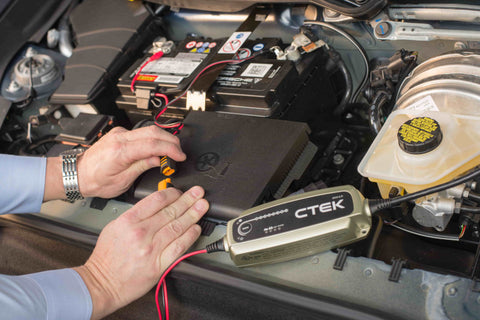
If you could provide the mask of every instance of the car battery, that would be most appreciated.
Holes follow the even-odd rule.
[[[333,95],[329,86],[312,87],[315,81],[310,81],[316,77],[329,77],[322,71],[328,57],[322,49],[303,55],[298,61],[278,60],[270,49],[274,47],[286,47],[280,40],[273,37],[246,41],[231,60],[246,60],[240,63],[231,63],[225,65],[206,94],[206,110],[215,112],[263,117],[280,118],[290,108],[296,104],[305,102],[305,96],[318,101]],[[149,90],[150,97],[157,93],[165,94],[170,101],[175,100],[161,117],[181,119],[187,110],[186,105],[186,95],[182,95],[194,79],[198,85],[203,80],[203,76],[209,72],[205,69],[225,40],[215,40],[200,38],[188,38],[178,44],[176,50],[150,63],[141,71],[135,84],[136,89]],[[121,94],[117,101],[118,106],[126,111],[133,123],[150,118],[163,106],[158,101],[142,106],[138,103],[138,98],[130,89],[131,81],[141,66],[152,55],[148,54],[138,61],[123,75],[118,84]],[[303,119],[294,119],[305,121],[308,116]]]
[[[135,89],[145,90],[152,94],[157,93],[165,94],[173,99],[184,92],[188,86],[200,71],[206,67],[224,43],[225,39],[216,40],[194,37],[189,37],[177,44],[171,52],[165,54],[159,59],[148,63],[139,74],[135,84]],[[150,103],[145,107],[140,107],[135,93],[131,91],[131,86],[132,80],[138,72],[140,68],[153,54],[147,52],[144,57],[138,60],[123,74],[119,80],[118,85],[121,95],[118,97],[116,102],[119,107],[124,110],[134,123],[146,118],[150,119],[157,110],[154,103]],[[179,112],[175,112],[176,106],[169,106],[168,115],[172,117],[178,117],[183,115],[183,109]]]

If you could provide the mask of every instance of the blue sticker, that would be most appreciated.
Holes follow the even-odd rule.
[[[259,43],[253,46],[253,51],[259,51],[263,49],[264,48],[264,44],[263,43]]]
[[[204,52],[205,51],[205,47],[201,47],[199,48],[198,48],[197,52],[200,53]]]
[[[243,37],[245,35],[242,33],[240,33],[236,35],[236,38],[239,39]]]
[[[205,48],[209,46],[210,43],[208,42],[204,42],[202,47],[206,47]]]

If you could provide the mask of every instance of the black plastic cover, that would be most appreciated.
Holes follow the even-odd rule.
[[[112,119],[110,117],[103,115],[81,113],[75,118],[63,118],[59,120],[59,124],[62,129],[62,131],[55,140],[87,145],[90,145],[92,141],[96,139],[98,134],[102,132]]]
[[[114,91],[114,85],[118,77],[160,30],[160,22],[148,14],[141,2],[133,2],[110,0],[86,0],[76,7],[70,18],[76,38],[78,44],[66,65],[64,82],[54,94],[50,101],[54,103],[67,103],[81,104],[92,103],[98,96],[106,91]],[[100,103],[94,104],[100,112],[112,114]],[[109,93],[115,95],[116,91]]]
[[[238,216],[246,209],[258,204],[267,196],[275,194],[309,141],[308,137],[309,127],[304,123],[253,117],[220,114],[212,112],[195,112],[191,111],[184,121],[185,125],[179,135],[182,148],[187,155],[187,160],[177,164],[177,173],[171,177],[174,186],[184,191],[195,185],[201,185],[206,191],[206,198],[210,204],[208,217],[227,221]],[[162,178],[160,171],[157,167],[147,172],[139,179],[134,192],[135,200],[139,200],[157,190],[157,184]]]

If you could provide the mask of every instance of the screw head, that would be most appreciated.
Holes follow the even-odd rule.
[[[368,278],[372,277],[373,275],[373,270],[370,268],[366,268],[363,273],[364,273],[364,276]]]
[[[447,292],[448,296],[452,297],[456,295],[458,291],[456,287],[453,287],[449,288]]]
[[[345,159],[343,155],[341,154],[335,154],[333,157],[333,164],[338,165],[336,166],[341,165],[344,163]]]

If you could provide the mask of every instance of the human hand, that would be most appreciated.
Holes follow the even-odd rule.
[[[92,319],[97,319],[105,316],[137,299],[145,294],[154,286],[168,266],[172,263],[193,244],[200,234],[200,227],[195,224],[208,210],[208,202],[203,198],[204,190],[199,187],[193,187],[182,195],[178,189],[170,188],[156,192],[142,200],[136,205],[106,226],[100,234],[96,247],[85,265],[75,268],[83,279],[92,297],[93,307]]]
[[[78,172],[79,188],[82,195],[86,197],[95,196],[105,198],[114,197],[126,191],[140,174],[149,169],[160,165],[160,156],[167,156],[176,161],[185,161],[186,155],[181,151],[179,139],[171,134],[155,126],[151,126],[129,131],[121,127],[116,127],[103,137],[84,153],[78,157]]]

